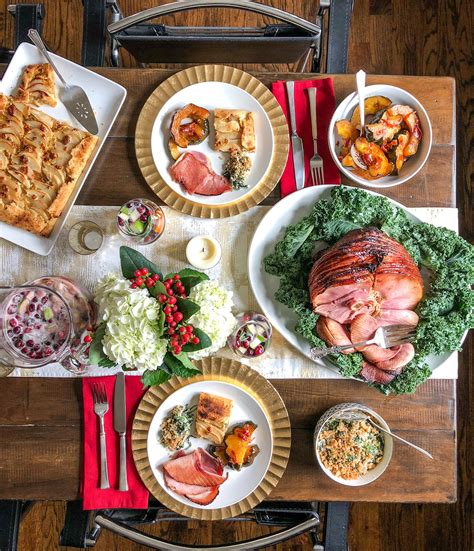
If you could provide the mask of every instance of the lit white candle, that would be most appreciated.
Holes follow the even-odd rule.
[[[186,255],[188,262],[196,268],[204,270],[212,268],[220,261],[222,252],[220,243],[214,238],[210,236],[197,236],[189,241],[186,248]]]

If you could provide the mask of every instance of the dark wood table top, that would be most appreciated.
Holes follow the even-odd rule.
[[[430,379],[412,395],[387,397],[359,382],[348,380],[279,380],[271,380],[287,404],[292,426],[292,448],[288,469],[270,497],[275,500],[413,502],[451,502],[456,500],[456,380]],[[1,381],[2,393],[0,412],[0,499],[66,500],[79,498],[82,463],[81,379],[23,378],[8,378]],[[431,461],[410,448],[395,443],[392,460],[385,474],[373,484],[357,488],[339,485],[324,475],[315,462],[312,441],[313,430],[318,417],[333,404],[355,401],[368,405],[380,413],[395,432],[430,451],[435,459]],[[77,204],[102,205],[119,205],[133,196],[155,197],[144,181],[135,158],[133,137],[138,114],[146,99],[156,86],[172,73],[168,70],[152,69],[104,69],[96,71],[128,88],[128,97],[78,199]],[[455,84],[452,78],[388,76],[368,76],[368,84],[381,82],[402,87],[417,97],[428,111],[433,127],[433,145],[430,159],[417,176],[404,185],[386,190],[384,194],[410,207],[419,206],[455,207]],[[349,75],[335,75],[334,82],[337,103],[353,90],[354,78]],[[253,73],[266,84],[279,79],[307,78],[311,75]],[[278,198],[276,191],[264,204],[273,204]]]

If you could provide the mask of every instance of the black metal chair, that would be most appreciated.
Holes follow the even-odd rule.
[[[347,43],[353,4],[353,0],[321,0],[319,9],[315,16],[315,22],[311,22],[288,12],[251,0],[184,0],[154,7],[124,18],[117,0],[84,0],[84,22],[82,64],[89,66],[101,66],[107,63],[117,67],[120,63],[119,47],[125,48],[140,64],[159,63],[271,63],[297,64],[298,71],[308,67],[311,72],[344,73],[347,65]],[[251,12],[280,21],[260,27],[181,27],[145,22],[184,11],[199,9],[211,9],[216,7],[237,9]],[[327,33],[324,23],[327,19]],[[325,57],[324,68],[322,61]]]
[[[24,41],[29,41],[27,34],[30,28],[36,29],[41,34],[44,16],[45,14],[44,5],[35,3],[37,4],[12,4],[8,5],[8,12],[13,16],[15,21],[14,28],[14,46],[12,49],[4,46],[0,46],[0,63],[8,63],[11,59],[17,46]]]

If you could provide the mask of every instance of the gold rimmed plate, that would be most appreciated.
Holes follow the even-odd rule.
[[[240,514],[254,507],[269,495],[283,474],[289,457],[291,441],[291,433],[288,415],[282,399],[270,383],[255,371],[237,361],[220,358],[209,358],[197,363],[203,374],[186,380],[175,377],[162,385],[150,388],[142,399],[135,416],[132,432],[132,445],[134,460],[141,478],[151,493],[162,503],[173,511],[186,516],[203,520],[219,520]],[[255,442],[261,449],[253,464],[238,472],[229,470],[229,478],[221,485],[218,497],[208,506],[197,505],[169,490],[163,480],[162,465],[171,455],[159,443],[158,430],[164,416],[175,405],[189,403],[203,390],[232,399],[234,403],[230,426],[240,421],[253,420],[258,426],[255,432]],[[207,441],[193,438],[190,450],[206,446]]]
[[[275,97],[258,79],[238,69],[219,65],[207,65],[189,68],[174,75],[162,83],[149,97],[140,114],[136,129],[135,144],[138,163],[149,186],[166,204],[186,214],[204,218],[220,218],[236,215],[260,203],[274,189],[282,174],[288,154],[288,129],[284,115]],[[207,196],[187,193],[184,187],[172,180],[169,169],[174,162],[168,150],[169,127],[173,113],[188,103],[194,103],[211,111],[211,118],[214,109],[241,109],[253,112],[255,117],[256,151],[251,154],[252,168],[247,178],[248,187],[214,196]],[[188,147],[189,151],[196,151],[206,154],[215,172],[222,173],[228,154],[213,150],[214,138],[212,120],[210,137],[199,145]]]

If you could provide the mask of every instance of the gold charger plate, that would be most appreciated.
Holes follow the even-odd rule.
[[[162,385],[151,387],[144,396],[136,412],[132,429],[132,451],[137,470],[142,480],[152,495],[164,505],[179,514],[201,520],[220,520],[241,514],[254,507],[266,498],[277,484],[284,472],[290,455],[291,439],[291,431],[289,417],[282,399],[270,382],[257,372],[237,361],[224,358],[205,358],[196,364],[203,374],[187,379],[174,377]],[[181,387],[204,380],[222,381],[231,383],[242,388],[256,399],[265,410],[271,428],[273,443],[272,455],[268,469],[263,479],[254,491],[240,501],[232,505],[218,509],[195,508],[177,501],[162,488],[154,476],[148,458],[147,441],[150,424],[156,412],[165,399]]]
[[[258,204],[270,194],[277,184],[285,167],[289,149],[289,133],[285,117],[281,108],[275,97],[267,87],[255,77],[239,69],[221,65],[204,65],[189,68],[173,75],[158,86],[145,102],[138,119],[135,137],[135,147],[137,160],[145,180],[156,195],[168,205],[186,214],[202,218],[222,218],[237,215]],[[175,192],[161,177],[154,163],[151,145],[151,138],[154,122],[163,105],[176,93],[193,84],[213,81],[231,84],[240,88],[254,97],[260,104],[268,116],[273,131],[274,143],[271,161],[264,175],[258,183],[245,195],[225,204],[206,204],[186,198]]]

